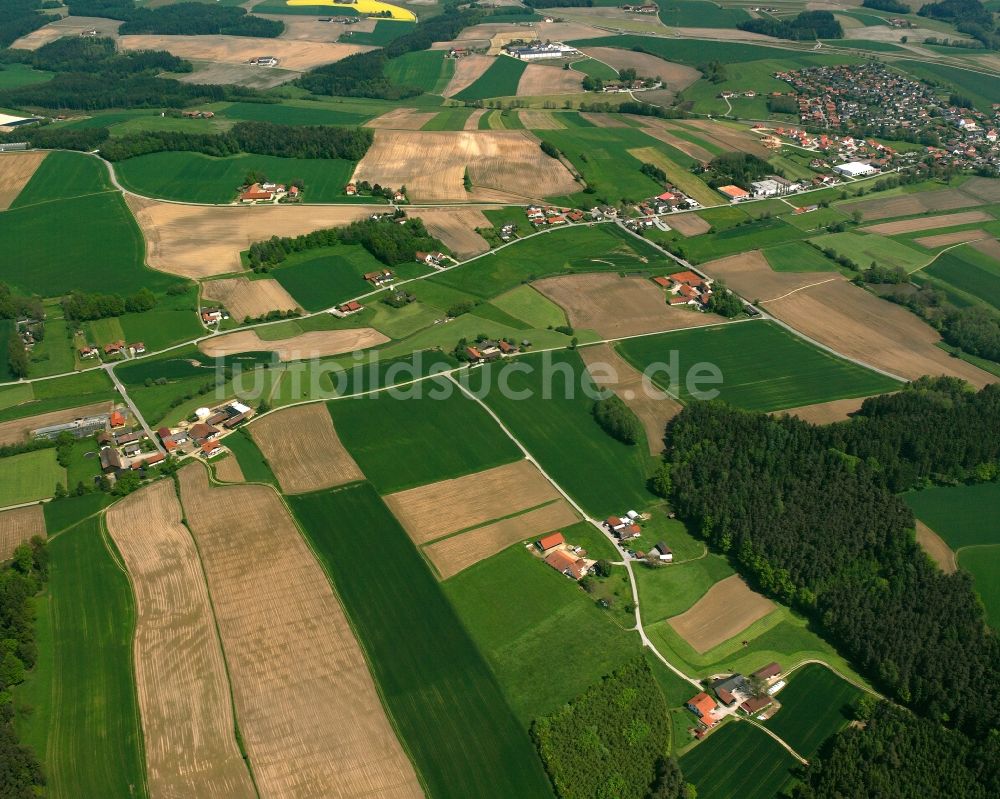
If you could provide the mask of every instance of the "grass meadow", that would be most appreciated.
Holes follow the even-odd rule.
[[[868,268],[873,261],[884,267],[894,268],[899,267],[909,272],[918,269],[930,260],[929,256],[892,239],[874,234],[863,234],[850,232],[822,235],[810,240],[822,248],[831,248],[839,255],[849,257],[863,269]]]
[[[460,101],[485,99],[495,97],[504,97],[516,95],[519,81],[527,65],[524,61],[506,56],[497,56],[488,69],[474,82],[456,95],[455,99]]]
[[[247,103],[233,103],[220,109],[221,115],[232,120],[262,121],[288,125],[359,125],[390,109],[392,105],[385,103],[359,101],[355,103],[337,102],[335,108],[315,102],[306,102],[298,106],[294,101],[277,104]]]
[[[4,64],[0,72],[0,90],[17,88],[47,82],[53,77],[53,73],[35,69],[24,64],[16,63]]]
[[[765,725],[784,740],[801,755],[808,759],[813,758],[825,740],[845,726],[850,719],[850,705],[864,693],[820,664],[809,664],[793,673],[786,686],[779,695],[781,708]]]
[[[64,151],[53,151],[48,154],[34,174],[11,205],[12,209],[39,203],[82,196],[112,190],[106,165],[96,157],[91,157],[81,153]]]
[[[671,386],[669,378],[662,372],[652,375],[652,380],[684,401],[693,400],[692,389],[699,390],[698,384],[688,385],[688,374],[694,378],[696,364],[714,364],[721,371],[722,383],[705,382],[700,385],[702,391],[718,390],[718,398],[747,410],[772,411],[893,390],[899,386],[896,381],[837,357],[808,343],[770,322],[753,321],[743,323],[693,329],[630,339],[617,343],[617,349],[633,366],[641,371],[656,363],[668,363],[673,353],[677,353],[680,385]]]
[[[225,446],[230,449],[236,459],[247,482],[257,482],[266,483],[277,486],[277,481],[269,465],[247,429],[241,429],[225,438]]]
[[[70,496],[46,503],[43,506],[47,534],[50,538],[57,533],[75,525],[84,519],[99,512],[112,502],[115,498],[105,492],[94,492],[78,496]]]
[[[771,268],[777,272],[807,272],[836,271],[836,264],[827,258],[819,251],[805,242],[799,241],[795,241],[764,249],[763,254]]]
[[[331,401],[327,404],[338,435],[365,475],[380,492],[386,494],[441,480],[453,478],[515,461],[521,457],[520,451],[478,404],[459,392],[456,386],[444,378],[423,381],[419,386],[421,397],[396,398],[389,392]],[[447,392],[447,399],[436,398],[436,392]]]
[[[440,112],[426,123],[421,129],[427,131],[455,131],[464,130],[466,121],[472,113],[474,109],[462,107],[449,107]]]
[[[366,653],[387,710],[430,795],[437,797],[499,797],[552,797],[552,792],[531,741],[507,704],[497,680],[412,542],[369,484],[357,485],[288,499],[318,557],[329,574]],[[385,554],[378,557],[358,545],[356,521],[363,520],[366,542]]]
[[[737,23],[749,20],[751,16],[742,8],[723,7],[705,0],[667,0],[659,5],[659,18],[666,25],[674,27],[735,28]]]
[[[902,497],[917,517],[942,537],[954,551],[964,547],[991,544],[1000,544],[1000,528],[996,526],[995,513],[1000,504],[1000,482],[991,482],[947,487],[933,487],[921,491],[905,493]]]
[[[44,380],[33,383],[0,387],[0,422],[12,420],[77,406],[87,405],[116,397],[110,378],[101,370],[91,370],[80,374]]]
[[[1000,544],[990,546],[973,546],[962,551],[958,556],[959,565],[973,576],[974,586],[985,606],[987,620],[994,629],[1000,631]]]
[[[928,267],[923,270],[934,277],[945,281],[954,287],[987,303],[1000,311],[1000,263],[986,255],[968,246],[963,246],[944,252]]]
[[[57,463],[55,449],[51,448],[0,458],[0,508],[52,497],[57,483],[62,483],[65,488],[67,477],[66,469]]]
[[[444,50],[425,50],[408,53],[388,61],[385,67],[385,73],[392,82],[400,86],[416,86],[429,93],[440,94],[454,73],[455,59],[448,59]]]
[[[358,45],[366,45],[378,47],[383,47],[412,30],[415,24],[407,21],[393,20],[378,20],[371,32],[350,31],[341,37],[340,41]]]
[[[680,762],[685,781],[695,784],[699,796],[714,799],[772,799],[792,777],[791,771],[799,764],[779,744],[762,731],[746,723],[729,722],[682,756]]]

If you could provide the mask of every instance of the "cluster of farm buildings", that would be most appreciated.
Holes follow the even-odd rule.
[[[91,344],[86,344],[78,348],[78,355],[80,359],[104,358],[106,360],[120,360],[144,354],[146,350],[144,343],[140,342],[126,343],[123,339],[107,343],[102,348]]]
[[[762,720],[768,718],[780,708],[774,696],[787,684],[781,677],[781,667],[777,662],[772,662],[751,674],[749,679],[740,673],[717,677],[707,686],[711,692],[705,691],[698,693],[686,702],[686,706],[697,718],[699,724],[691,730],[696,738],[702,738],[709,730],[728,717],[737,715],[741,711],[748,716],[754,716]]]
[[[704,277],[692,271],[686,270],[666,276],[657,276],[652,278],[653,282],[668,292],[668,304],[672,306],[679,305],[689,305],[702,309],[706,307],[712,295],[712,278]]]
[[[163,461],[165,457],[136,422],[127,408],[119,407],[104,413],[97,413],[62,423],[45,426],[31,431],[33,438],[54,440],[66,433],[80,440],[94,435],[99,449],[97,455],[100,459],[101,473],[108,477],[114,477],[125,471],[138,471]]]
[[[562,532],[553,532],[536,540],[532,548],[534,553],[543,560],[545,564],[568,577],[574,580],[579,581],[589,574],[596,561],[587,557],[588,553],[582,548],[567,543]]]
[[[222,445],[219,439],[226,433],[235,429],[254,416],[253,409],[238,401],[231,401],[213,409],[199,408],[195,413],[195,422],[185,421],[174,427],[165,426],[157,429],[157,435],[166,453],[176,455],[198,454],[207,459],[215,457],[223,451]]]
[[[581,55],[580,51],[575,48],[560,42],[547,41],[547,42],[534,41],[529,43],[512,43],[504,46],[502,51],[507,55],[522,61],[532,61],[575,57]]]
[[[664,231],[669,231],[670,227],[658,217],[680,211],[695,210],[701,208],[701,204],[696,200],[686,195],[675,186],[671,184],[667,184],[664,191],[657,195],[645,199],[633,206],[633,210],[639,215],[624,222],[625,226],[630,229],[636,231],[655,226]]]
[[[291,202],[297,201],[301,198],[302,190],[296,185],[288,186],[269,181],[264,181],[241,187],[238,199],[239,203],[248,204]]]

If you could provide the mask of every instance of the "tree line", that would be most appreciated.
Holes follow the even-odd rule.
[[[901,14],[907,14],[911,12],[910,6],[898,0],[862,0],[862,6],[864,7]]]
[[[775,418],[714,403],[689,404],[668,426],[668,448],[660,477],[675,509],[714,549],[728,554],[739,570],[759,589],[806,613],[854,664],[886,692],[921,714],[981,738],[1000,721],[1000,642],[987,625],[968,573],[943,574],[913,541],[914,517],[897,493],[929,484],[997,479],[1000,458],[1000,385],[973,392],[957,378],[923,378],[893,395],[869,398],[853,419],[821,428],[791,417]]]
[[[592,413],[597,424],[610,436],[623,443],[630,445],[636,445],[643,437],[642,426],[634,411],[622,400],[616,395],[612,393],[608,397],[595,401],[592,409]]]
[[[108,139],[101,147],[101,155],[111,161],[119,161],[145,154],[164,151],[181,151],[196,152],[215,157],[223,157],[244,153],[292,158],[337,159],[359,161],[365,154],[373,142],[373,131],[360,127],[306,126],[289,126],[266,122],[243,121],[236,124],[226,133],[206,134],[172,131],[149,131]]]
[[[74,291],[62,298],[61,303],[65,320],[72,322],[86,321],[120,316],[126,313],[136,313],[148,311],[155,307],[157,299],[153,292],[144,287],[134,294],[126,296],[115,294],[87,293]]]
[[[735,184],[739,186],[748,186],[750,182],[755,181],[775,172],[774,168],[764,160],[752,154],[740,152],[726,152],[716,157],[708,164],[707,171],[711,173],[706,183],[713,188],[729,184]]]
[[[922,6],[917,13],[921,16],[953,23],[958,31],[967,34],[980,41],[984,47],[991,49],[1000,49],[1000,38],[992,11],[984,6],[980,0],[940,0],[940,2],[929,3]]]
[[[837,39],[843,38],[843,28],[830,11],[802,11],[795,18],[787,19],[756,18],[738,23],[737,27],[741,30],[792,40]]]
[[[930,285],[926,285],[915,291],[898,289],[884,295],[885,299],[904,306],[915,313],[938,330],[945,342],[971,355],[1000,363],[1000,314],[984,306],[957,307],[950,302],[946,294]]]
[[[118,32],[122,34],[211,35],[223,34],[227,35],[275,38],[283,32],[284,24],[278,21],[251,15],[245,9],[234,6],[221,6],[198,2],[185,2],[153,8],[137,7],[132,0],[67,0],[71,15],[101,17],[125,21]]]

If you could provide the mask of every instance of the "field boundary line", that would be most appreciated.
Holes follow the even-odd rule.
[[[786,298],[798,292],[806,290],[824,284],[837,281],[839,277],[832,277],[827,279],[796,288],[780,296],[759,301],[761,305],[772,302],[776,302]]]
[[[763,731],[785,749],[797,760],[803,765],[809,766],[809,761],[801,755],[789,744],[769,728],[761,724],[754,719],[747,717],[740,717],[736,716],[737,721],[745,722],[758,729]]]
[[[958,242],[954,244],[947,246],[933,255],[927,263],[909,270],[906,274],[911,275],[929,267],[943,254],[955,248],[965,245],[992,239],[993,237],[988,235],[983,237],[966,241]]]

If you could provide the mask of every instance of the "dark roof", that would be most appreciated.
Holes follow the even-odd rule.
[[[666,545],[666,543],[661,541],[656,544],[655,547],[657,549],[663,554],[667,554],[671,552],[670,548]]]
[[[755,713],[767,707],[773,703],[773,699],[769,696],[765,695],[764,696],[754,697],[748,700],[741,705],[741,708],[748,713]]]
[[[753,673],[752,677],[759,679],[769,679],[778,676],[781,672],[781,666],[776,662],[772,662]]]

